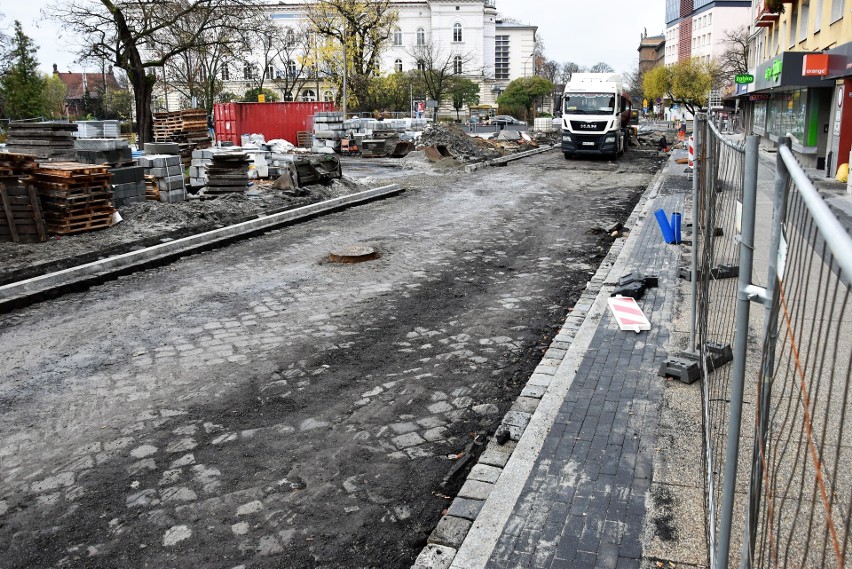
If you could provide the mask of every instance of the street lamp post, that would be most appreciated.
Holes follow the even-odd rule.
[[[530,60],[531,58],[535,56],[535,53],[531,53],[524,61],[524,72],[523,76],[527,78],[527,64]]]

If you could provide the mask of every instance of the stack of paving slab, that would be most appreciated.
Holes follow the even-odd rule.
[[[74,146],[74,135],[78,125],[66,122],[14,122],[9,125],[7,141],[7,148],[9,152],[33,155],[42,160],[57,160],[61,161],[76,160],[76,152]]]
[[[120,138],[120,122],[117,120],[106,120],[104,121],[76,121],[78,128],[76,134],[77,138]]]
[[[145,167],[140,165],[130,165],[111,168],[114,207],[123,207],[127,205],[146,201]]]
[[[183,167],[180,155],[161,154],[141,155],[138,160],[140,166],[144,168],[146,177],[151,178],[159,193],[159,201],[169,203],[184,201],[186,197],[186,192]]]
[[[110,164],[115,165],[128,162],[132,160],[132,153],[127,140],[120,138],[77,138],[74,142],[78,161],[93,164]]]
[[[208,181],[204,194],[208,195],[212,194],[243,193],[252,185],[249,178],[249,169],[250,161],[246,153],[241,151],[216,152],[212,156],[212,162],[206,169]]]
[[[315,150],[321,148],[335,148],[339,144],[339,140],[345,137],[346,133],[344,126],[344,121],[343,114],[339,112],[319,112],[314,114],[314,137],[313,146]]]

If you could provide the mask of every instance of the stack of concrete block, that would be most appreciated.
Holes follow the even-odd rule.
[[[189,187],[192,189],[200,189],[208,185],[207,169],[213,162],[213,156],[217,149],[211,148],[200,150],[192,150],[191,161],[189,169]]]
[[[314,115],[314,148],[334,148],[339,144],[339,140],[345,137],[346,133],[343,114],[339,112],[319,112]]]
[[[122,207],[133,203],[146,202],[145,169],[143,166],[134,166],[115,167],[110,170],[112,177],[113,199],[115,207]]]
[[[120,138],[120,122],[117,120],[108,120],[104,121],[76,121],[78,128],[76,134],[77,138]]]
[[[77,138],[74,142],[78,161],[83,163],[98,164],[116,164],[132,161],[132,153],[127,140],[119,138]]]
[[[144,155],[139,158],[139,164],[144,167],[146,175],[154,179],[156,186],[159,191],[160,202],[171,203],[186,200],[186,191],[183,166],[179,155],[156,154],[153,155]]]

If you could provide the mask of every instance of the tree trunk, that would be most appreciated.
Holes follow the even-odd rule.
[[[153,89],[155,79],[147,75],[144,69],[137,71],[128,71],[129,78],[133,87],[135,94],[135,105],[137,125],[137,143],[141,150],[143,143],[153,141],[153,120],[151,108],[152,107]]]

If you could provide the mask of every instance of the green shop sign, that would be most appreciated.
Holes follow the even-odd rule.
[[[764,75],[765,80],[773,80],[777,81],[781,75],[782,67],[782,59],[775,59],[771,65],[766,68]]]
[[[737,74],[735,77],[735,84],[749,84],[754,82],[754,76],[750,74]]]

